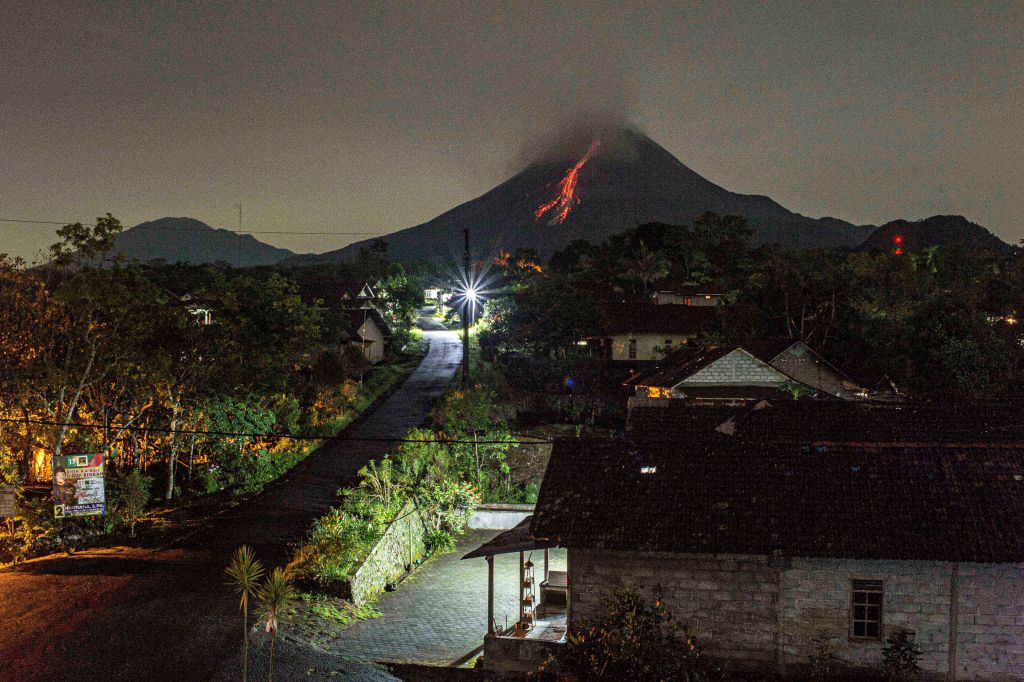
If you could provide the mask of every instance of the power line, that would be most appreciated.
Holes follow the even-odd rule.
[[[66,422],[46,420],[2,417],[0,422],[76,428],[105,429],[112,431],[171,433],[186,435],[206,435],[226,437],[269,438],[277,439],[330,441],[336,442],[437,443],[443,445],[466,444],[507,444],[509,441],[495,440],[476,440],[414,439],[399,437],[362,437],[291,434],[258,433],[189,429],[175,429],[147,426],[108,425],[82,422]],[[553,440],[538,441],[529,443],[553,444]]]
[[[298,235],[323,236],[327,235],[348,236],[385,236],[389,233],[374,232],[324,231],[267,230],[246,230],[233,233],[236,234]],[[0,222],[29,225],[49,225],[62,226],[70,224],[75,224],[80,221],[63,221],[29,220],[6,218],[0,218]],[[147,226],[144,230],[195,232],[202,232],[219,231],[232,232],[219,228],[208,229],[200,228],[159,226]]]

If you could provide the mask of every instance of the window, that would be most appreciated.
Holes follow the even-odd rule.
[[[882,639],[882,629],[883,583],[878,580],[853,580],[851,594],[850,632],[851,638],[862,639]]]
[[[632,360],[637,358],[637,339],[630,339],[628,347],[628,358]]]
[[[664,350],[665,355],[671,354],[672,350],[672,339],[665,339]]]

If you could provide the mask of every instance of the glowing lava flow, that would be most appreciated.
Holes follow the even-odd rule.
[[[599,140],[594,140],[583,157],[571,168],[557,186],[559,191],[555,198],[550,201],[539,206],[534,213],[535,219],[539,220],[544,215],[551,212],[551,218],[548,224],[552,225],[564,222],[573,206],[579,202],[576,192],[579,172],[599,146]]]

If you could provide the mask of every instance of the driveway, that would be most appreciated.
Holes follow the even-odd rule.
[[[317,642],[318,646],[342,658],[358,661],[405,662],[449,664],[464,658],[482,644],[487,622],[487,567],[484,558],[461,560],[462,556],[503,531],[473,530],[463,536],[455,552],[431,559],[399,586],[398,591],[383,594],[377,606],[384,613],[381,617],[356,623],[331,640]],[[518,553],[495,556],[495,618],[501,626],[514,623],[518,617],[516,589],[519,581]],[[565,549],[552,549],[549,567],[553,570],[565,570]],[[539,574],[543,567],[543,550],[534,553],[532,558]]]
[[[214,520],[208,528],[165,548],[119,548],[34,560],[0,573],[0,680],[205,680],[240,647],[237,601],[224,585],[223,570],[233,549],[242,544],[252,545],[266,566],[282,565],[287,559],[291,546],[303,537],[314,518],[324,513],[336,499],[336,494],[369,459],[386,455],[392,444],[379,441],[353,442],[340,439],[325,444],[256,499]],[[396,438],[425,420],[431,407],[453,375],[461,358],[461,345],[456,333],[428,330],[429,351],[420,366],[384,403],[345,433],[344,438]]]

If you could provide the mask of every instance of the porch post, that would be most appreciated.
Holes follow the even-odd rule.
[[[488,589],[487,634],[494,634],[494,559],[493,555],[488,555],[486,559],[488,566]]]
[[[524,581],[525,581],[524,562],[524,552],[520,550],[519,557],[519,584],[517,593],[517,597],[519,604],[519,622],[522,623],[524,619],[524,611],[522,598]]]
[[[544,548],[544,581],[546,582],[549,578],[549,548]]]

